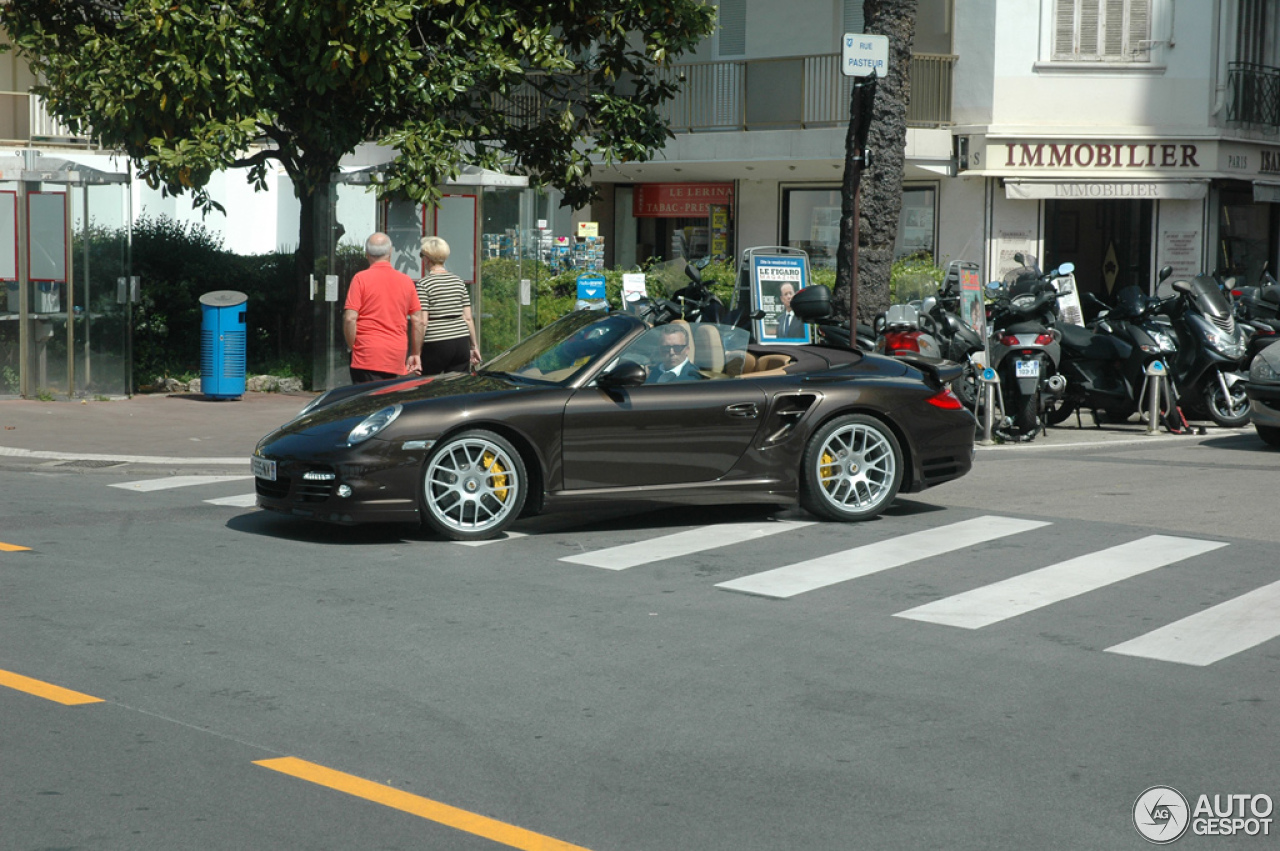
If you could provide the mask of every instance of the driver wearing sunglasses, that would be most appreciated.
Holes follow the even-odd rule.
[[[659,364],[650,370],[647,383],[665,383],[676,381],[698,380],[704,378],[688,359],[689,343],[686,329],[678,324],[662,328],[658,350]]]

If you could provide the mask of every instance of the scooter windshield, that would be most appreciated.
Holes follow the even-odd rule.
[[[1207,317],[1223,319],[1231,315],[1231,307],[1221,289],[1213,278],[1204,276],[1198,276],[1190,282],[1190,293],[1200,311]]]

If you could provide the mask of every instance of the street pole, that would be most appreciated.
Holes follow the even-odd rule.
[[[862,170],[867,166],[868,155],[866,144],[877,85],[877,75],[859,76],[851,89],[850,120],[846,140],[845,174],[842,189],[842,212],[841,241],[847,248],[849,261],[850,315],[850,343],[856,345],[857,323],[859,213],[859,193]]]

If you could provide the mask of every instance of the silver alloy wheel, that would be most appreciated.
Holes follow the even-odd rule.
[[[822,439],[819,450],[810,455],[810,474],[815,485],[814,490],[835,516],[849,519],[871,515],[887,504],[896,493],[899,481],[899,450],[883,427],[859,417],[841,424]]]
[[[524,467],[518,456],[506,441],[491,433],[476,432],[462,435],[448,442],[435,453],[427,464],[424,481],[424,502],[435,526],[449,536],[472,538],[499,531],[517,514],[524,500]]]

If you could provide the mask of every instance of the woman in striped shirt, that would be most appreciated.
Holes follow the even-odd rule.
[[[427,267],[427,275],[416,283],[423,312],[425,332],[422,354],[422,375],[432,375],[450,372],[466,372],[472,364],[480,363],[480,353],[467,288],[462,280],[447,270],[444,265],[450,253],[449,243],[437,236],[429,236],[422,239],[420,253]]]

